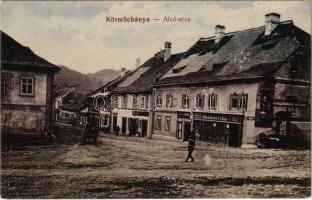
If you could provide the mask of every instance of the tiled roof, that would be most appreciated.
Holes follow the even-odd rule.
[[[31,49],[27,47],[23,46],[8,35],[5,33],[1,31],[1,64],[6,66],[4,67],[9,68],[11,67],[6,65],[7,64],[13,65],[15,66],[30,67],[33,69],[42,69],[56,71],[60,71],[60,68],[33,53]]]
[[[270,36],[264,36],[265,27],[263,26],[251,29],[225,34],[219,44],[215,44],[214,37],[206,38],[201,38],[183,55],[181,60],[177,63],[157,81],[156,85],[171,84],[179,84],[199,82],[209,82],[225,80],[240,79],[245,79],[273,75],[278,69],[299,47],[304,45],[310,47],[310,35],[293,25],[292,21],[281,22]]]
[[[84,93],[79,93],[75,92],[73,96],[72,101],[71,103],[64,104],[62,107],[63,110],[75,111],[79,111],[86,107],[88,98],[87,97]]]
[[[110,81],[97,89],[89,93],[87,96],[89,96],[93,95],[102,90],[105,88],[109,91],[115,88],[118,84],[124,80],[133,73],[131,72],[133,71],[127,71],[124,76],[119,76],[113,80],[111,81]]]
[[[159,56],[155,56],[149,59],[142,65],[137,69],[123,82],[116,87],[113,91],[113,93],[134,93],[147,92],[151,91],[152,87],[153,84],[157,77],[162,73],[163,73],[169,69],[180,59],[183,54],[184,53],[180,53],[178,54],[174,54],[165,62],[163,62],[163,58]]]

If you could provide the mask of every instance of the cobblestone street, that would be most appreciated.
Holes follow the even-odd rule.
[[[310,151],[259,149],[237,149],[197,142],[194,154],[195,162],[183,162],[187,154],[187,143],[171,139],[155,137],[150,140],[143,138],[108,135],[101,135],[98,145],[84,145],[78,144],[68,145],[58,144],[46,146],[37,146],[19,147],[7,152],[2,152],[1,187],[3,198],[122,198],[135,198],[152,197],[157,198],[202,197],[206,198],[213,197],[305,197],[310,196]]]

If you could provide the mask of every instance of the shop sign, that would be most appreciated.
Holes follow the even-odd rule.
[[[181,118],[190,119],[190,113],[188,112],[178,112],[177,114],[177,118]]]
[[[278,106],[293,107],[291,106],[296,107],[306,108],[307,107],[307,103],[305,102],[301,102],[297,101],[293,102],[287,101],[285,100],[275,99],[273,103],[274,106]]]
[[[132,111],[132,115],[135,116],[147,116],[148,117],[149,116],[149,112],[143,111]]]
[[[193,118],[195,119],[199,119],[213,121],[227,122],[231,122],[242,123],[243,121],[243,116],[237,115],[218,114],[205,113],[194,113]]]

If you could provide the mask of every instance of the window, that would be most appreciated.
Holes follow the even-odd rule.
[[[32,78],[25,78],[25,77],[21,79],[21,94],[24,95],[34,95],[34,79]]]
[[[235,94],[231,94],[230,99],[230,110],[232,109],[236,109],[240,110],[242,109],[247,110],[247,107],[248,95],[243,93],[242,94],[238,94],[234,93]]]
[[[183,94],[182,97],[182,108],[189,108],[189,95],[187,94]]]
[[[118,96],[113,96],[112,99],[112,108],[119,108],[119,100],[120,100]]]
[[[171,125],[171,117],[170,116],[166,116],[165,130],[168,131],[170,131]]]
[[[2,77],[1,84],[1,94],[3,97],[6,93],[7,94],[9,87],[9,85],[7,81],[3,78]]]
[[[162,96],[161,95],[157,95],[155,101],[157,107],[162,107]]]
[[[167,108],[171,108],[173,105],[173,96],[171,94],[167,94],[166,97],[166,106]]]
[[[217,95],[213,93],[208,95],[208,100],[207,105],[208,103],[208,109],[211,110],[216,110],[218,97],[217,96]]]
[[[196,98],[196,107],[199,108],[203,108],[204,106],[204,95],[202,94],[198,94]]]
[[[146,96],[140,96],[138,99],[138,105],[140,109],[147,109],[147,100]]]
[[[155,127],[155,129],[157,129],[161,130],[161,128],[162,116],[158,115],[156,118]]]
[[[124,98],[123,104],[123,108],[126,109],[127,108],[128,96],[129,95],[125,95]]]
[[[137,97],[133,95],[133,109],[136,109],[137,107]]]
[[[65,117],[68,118],[69,117],[69,113],[64,113]]]

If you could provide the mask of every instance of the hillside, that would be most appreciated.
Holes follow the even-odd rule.
[[[101,85],[105,84],[107,82],[112,80],[120,75],[120,70],[106,69],[102,69],[104,70],[101,70],[95,73],[89,73],[88,76],[98,81],[100,81]]]
[[[96,72],[97,73],[84,74],[74,70],[72,70],[67,67],[63,66],[58,66],[62,69],[61,70],[58,75],[57,73],[55,76],[55,82],[57,86],[57,88],[61,89],[70,86],[76,86],[77,90],[82,93],[87,93],[92,90],[93,90],[110,81],[117,77],[120,73],[120,71],[110,69],[106,69]]]

